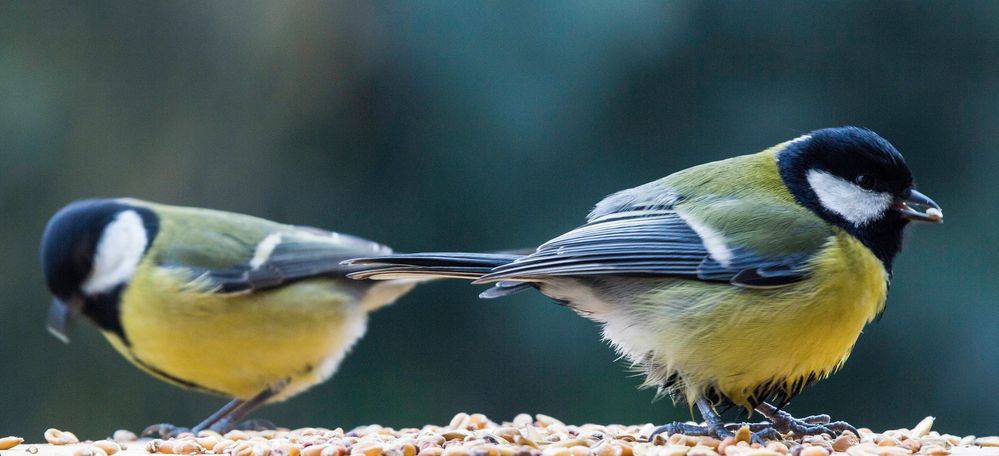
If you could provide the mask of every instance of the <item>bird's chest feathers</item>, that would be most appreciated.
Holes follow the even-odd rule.
[[[351,345],[364,334],[367,316],[352,299],[322,281],[306,282],[274,291],[240,295],[228,295],[206,292],[183,280],[174,280],[161,270],[137,276],[151,282],[129,288],[124,295],[121,318],[131,346],[114,345],[135,362],[206,389],[235,397],[252,396],[271,384],[286,380],[293,381],[288,389],[302,389],[330,375]]]

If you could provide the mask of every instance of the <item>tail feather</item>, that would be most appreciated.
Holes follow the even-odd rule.
[[[475,280],[490,272],[497,267],[512,262],[523,255],[504,253],[480,253],[436,252],[432,253],[400,254],[359,258],[348,260],[345,264],[370,267],[348,274],[349,278],[379,280],[409,278],[453,278]]]
[[[356,266],[369,266],[347,275],[351,278],[356,279],[386,280],[448,278],[462,279],[474,281],[490,273],[497,267],[508,264],[529,253],[525,251],[523,254],[510,252],[500,253],[430,253],[400,254],[352,259],[343,263]],[[491,288],[480,294],[480,298],[489,299],[512,295],[535,286],[531,282],[501,281]]]

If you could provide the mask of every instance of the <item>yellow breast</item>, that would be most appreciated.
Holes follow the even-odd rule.
[[[713,389],[745,408],[765,398],[757,397],[769,387],[784,388],[793,395],[809,382],[826,376],[838,369],[847,358],[863,327],[883,309],[887,292],[887,275],[880,261],[856,239],[845,232],[838,231],[812,261],[810,278],[792,285],[773,289],[751,289],[722,284],[713,285],[683,280],[672,281],[660,286],[636,309],[629,309],[627,319],[612,318],[605,328],[605,334],[624,353],[653,354],[642,362],[650,366],[649,383],[659,384],[676,372],[683,379],[677,386],[691,403]]]
[[[332,281],[320,280],[308,281],[266,292],[226,295],[205,292],[187,283],[186,278],[167,269],[151,267],[137,274],[122,298],[121,318],[129,346],[110,333],[107,337],[117,349],[139,367],[164,380],[232,397],[247,399],[273,385],[286,381],[292,382],[276,400],[286,398],[328,377],[354,342],[363,335],[366,325],[366,314],[353,297],[336,289]]]

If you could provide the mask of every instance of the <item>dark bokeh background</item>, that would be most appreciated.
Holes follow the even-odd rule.
[[[44,428],[55,425],[94,438],[160,421],[194,424],[224,402],[160,383],[130,366],[87,324],[67,347],[46,334],[42,324],[48,301],[35,253],[45,221],[62,205],[81,197],[130,195],[156,201],[244,212],[291,223],[315,225],[380,240],[400,250],[478,250],[533,246],[579,224],[593,203],[608,194],[705,161],[756,151],[815,128],[851,124],[871,127],[903,150],[924,191],[944,206],[947,224],[916,227],[898,264],[886,315],[866,330],[844,370],[796,399],[791,412],[824,412],[872,428],[912,426],[925,415],[935,415],[943,432],[989,434],[999,432],[999,212],[999,26],[997,2],[524,2],[229,2],[0,2],[0,361],[0,433],[39,439]],[[662,422],[689,417],[687,407],[652,400],[600,339],[596,326],[534,293],[496,301],[477,301],[478,289],[455,282],[424,286],[395,305],[374,314],[369,332],[330,382],[256,415],[290,426],[353,426],[375,422],[395,427],[446,422],[456,411],[482,412],[499,421],[523,411],[548,413],[569,422]]]

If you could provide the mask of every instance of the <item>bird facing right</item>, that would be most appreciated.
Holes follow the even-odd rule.
[[[434,276],[471,279],[478,283],[497,283],[481,295],[489,299],[533,288],[602,325],[604,338],[619,352],[646,373],[646,385],[697,406],[707,423],[704,427],[673,423],[657,431],[720,436],[731,435],[715,409],[729,404],[762,413],[771,424],[754,427],[755,437],[839,431],[853,427],[821,416],[795,419],[780,409],[807,386],[833,373],[846,361],[863,327],[884,311],[894,258],[902,246],[903,231],[910,221],[941,222],[943,215],[937,203],[915,190],[913,175],[898,150],[871,130],[853,127],[820,129],[755,154],[695,166],[653,182],[610,195],[595,206],[585,224],[542,245],[526,256],[468,253],[400,254],[351,260],[371,267],[351,277],[382,279]]]

